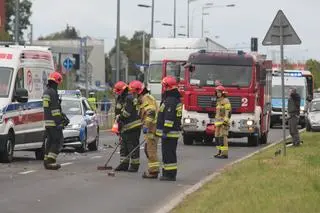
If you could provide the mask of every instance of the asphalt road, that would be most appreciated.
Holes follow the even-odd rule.
[[[97,165],[103,165],[106,157],[111,153],[112,149],[109,145],[114,147],[116,138],[109,133],[103,132],[101,136],[101,145],[99,151],[82,154],[67,151],[60,154],[58,161],[64,166],[58,171],[47,171],[43,169],[42,162],[34,160],[34,154],[29,152],[15,152],[15,161],[11,164],[0,164],[0,213],[38,213],[42,212],[51,213],[124,213],[128,212],[132,213],[153,212],[168,202],[172,198],[214,171],[223,167],[223,166],[263,147],[247,147],[243,140],[236,140],[230,147],[230,158],[226,160],[212,158],[216,151],[214,146],[195,145],[191,146],[184,146],[181,142],[178,147],[178,176],[176,182],[161,182],[157,180],[143,180],[141,176],[146,166],[146,157],[141,149],[141,159],[142,164],[138,173],[116,173],[115,177],[107,177],[107,171],[97,171]],[[269,135],[269,143],[279,140],[282,136],[282,130],[273,128]],[[119,151],[110,163],[115,167],[119,160]]]

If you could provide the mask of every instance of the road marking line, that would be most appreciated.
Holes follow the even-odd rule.
[[[183,191],[177,196],[173,197],[170,202],[164,205],[159,209],[154,212],[156,213],[168,213],[181,203],[187,196],[200,189],[202,186],[211,181],[216,177],[220,175],[224,172],[225,168],[232,166],[241,162],[265,150],[275,146],[279,144],[284,140],[282,139],[279,140],[264,147],[237,160],[225,165],[223,168],[219,169],[211,174],[205,177],[195,184]],[[287,141],[291,137],[289,134],[286,138]],[[302,129],[298,132],[300,133],[305,131],[305,129]]]
[[[68,163],[63,163],[59,165],[64,166],[75,164],[72,162],[66,162]]]
[[[19,174],[23,175],[31,173],[36,172],[35,170],[27,170],[29,171],[20,172]]]
[[[101,156],[95,156],[91,157],[91,159],[98,159],[103,157]]]

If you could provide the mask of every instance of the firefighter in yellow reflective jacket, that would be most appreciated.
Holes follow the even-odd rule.
[[[144,172],[142,176],[144,178],[152,179],[156,179],[158,176],[160,164],[158,160],[157,153],[157,149],[158,139],[155,135],[156,129],[156,115],[158,108],[156,100],[144,86],[142,82],[138,81],[132,81],[129,85],[130,90],[135,93],[138,94],[138,98],[140,107],[140,117],[143,123],[143,129],[144,137],[146,141],[145,147],[145,153],[148,160],[148,171]]]
[[[124,97],[122,105],[121,111],[120,111],[117,119],[119,127],[121,140],[120,155],[120,165],[114,170],[118,171],[122,171],[137,172],[139,168],[140,162],[139,160],[140,156],[140,149],[135,149],[137,150],[131,154],[130,159],[127,159],[128,154],[136,147],[139,145],[139,141],[141,132],[141,128],[142,124],[138,111],[139,107],[137,98],[133,94],[129,93],[129,89],[127,85],[123,85],[119,90],[117,94]],[[119,81],[115,86],[114,90],[117,90],[118,86],[120,86],[123,84]],[[130,168],[128,167],[130,163]]]
[[[216,106],[215,127],[215,137],[218,153],[213,157],[220,158],[228,158],[228,134],[230,126],[231,108],[232,110],[231,105],[229,101],[226,97],[226,92],[224,87],[220,85],[220,86],[216,87],[216,93],[217,101]]]
[[[93,111],[96,111],[97,107],[97,101],[95,97],[95,93],[94,92],[90,92],[89,95],[88,101]]]
[[[176,156],[177,143],[180,135],[181,125],[182,110],[181,97],[179,92],[177,88],[177,83],[175,78],[171,76],[166,76],[162,81],[162,85],[165,91],[164,98],[162,102],[158,113],[157,122],[157,126],[156,135],[162,138],[162,156],[163,164],[162,175],[160,179],[162,181],[175,181],[177,173],[177,154]]]

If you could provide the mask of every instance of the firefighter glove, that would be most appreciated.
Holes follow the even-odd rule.
[[[147,127],[143,127],[143,134],[147,134],[149,130]]]

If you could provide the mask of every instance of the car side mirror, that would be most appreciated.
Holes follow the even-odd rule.
[[[14,99],[17,101],[21,103],[25,103],[28,102],[28,91],[26,89],[22,88],[18,88],[15,90]]]
[[[87,110],[85,114],[87,116],[93,116],[94,115],[94,111],[90,110]]]

